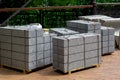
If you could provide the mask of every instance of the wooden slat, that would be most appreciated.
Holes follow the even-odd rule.
[[[97,3],[97,5],[120,5],[120,3]]]
[[[54,6],[42,7],[38,7],[26,8],[22,8],[22,11],[35,10],[48,10],[61,9],[71,9],[84,8],[92,8],[94,6],[92,5],[82,5],[80,6]],[[1,7],[0,12],[13,12],[18,10],[19,9],[21,8],[2,8]]]

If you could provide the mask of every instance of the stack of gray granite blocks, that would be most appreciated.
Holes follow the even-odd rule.
[[[101,29],[101,24],[99,22],[95,22],[82,20],[69,20],[71,21],[67,21],[67,28],[78,32],[81,33],[96,33],[100,34],[101,32],[100,27]]]
[[[36,28],[31,28],[33,27],[29,25],[25,26],[27,25],[23,26],[15,27],[10,26],[6,27],[1,27],[0,30],[0,61],[1,65],[3,65],[14,68],[26,71],[30,71],[34,69],[39,67],[43,67],[44,66],[52,63],[52,37],[57,35],[53,34],[44,34],[44,31],[42,29]]]
[[[107,53],[110,53],[115,51],[115,39],[114,32],[114,28],[107,27],[103,27],[102,25],[101,30],[101,34],[102,38],[101,36],[102,45],[101,43],[102,49],[102,53],[103,55]]]
[[[55,37],[53,39],[53,65],[54,69],[59,70],[65,73],[70,71],[74,71],[74,69],[83,68],[85,68],[93,66],[97,64],[99,65],[101,62],[101,36],[99,34],[85,33],[83,34],[77,34],[69,36],[65,36]]]
[[[67,28],[73,30],[77,31],[81,33],[96,33],[101,34],[102,43],[101,41],[102,47],[101,45],[102,49],[102,53],[103,55],[106,54],[113,52],[114,52],[115,48],[114,41],[115,43],[114,34],[114,28],[111,28],[107,27],[107,28],[100,26],[102,25],[98,22],[96,22],[81,20],[69,20],[71,21],[67,21]]]

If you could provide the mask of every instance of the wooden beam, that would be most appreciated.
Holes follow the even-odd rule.
[[[45,7],[45,10],[49,10],[60,9],[77,9],[88,8],[92,8],[94,6],[92,5],[82,5],[80,6],[53,6]]]
[[[94,6],[92,5],[83,5],[79,6],[55,6],[41,7],[36,7],[26,8],[22,8],[21,11],[25,11],[34,10],[48,10],[61,9],[75,9],[79,8],[77,9],[84,8],[92,8]],[[21,8],[2,8],[1,7],[0,12],[14,12],[20,9]]]

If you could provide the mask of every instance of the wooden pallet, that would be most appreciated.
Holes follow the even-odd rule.
[[[20,71],[21,73],[21,71],[25,74],[29,73],[33,70],[31,70],[19,69],[19,68],[8,66],[10,65],[1,65],[1,68],[7,68],[13,70]]]
[[[109,53],[102,54],[102,56],[112,55],[113,52],[109,52]]]
[[[71,70],[70,70],[67,72],[63,72],[59,70],[55,69],[53,70],[59,72],[61,73],[61,72],[65,74],[69,74],[69,75],[73,73],[71,72],[80,71],[78,70],[83,70],[93,67],[100,67],[100,64],[97,64],[93,65],[89,67],[84,68],[84,67],[79,68]]]
[[[83,68],[79,68],[68,71],[69,76],[73,71],[77,71],[80,70],[85,69],[96,66],[96,67],[100,67],[100,64],[96,64],[94,65],[89,67]]]
[[[21,73],[21,71],[25,74],[26,74],[37,71],[43,69],[44,69],[51,66],[53,64],[48,64],[48,65],[41,67],[36,68],[32,70],[18,69],[20,68],[13,67],[6,65],[0,65],[1,68],[7,68],[13,70],[20,71]]]
[[[49,29],[47,28],[42,29],[45,31],[43,32],[49,32]]]

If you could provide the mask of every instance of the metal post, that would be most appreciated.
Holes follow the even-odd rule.
[[[40,23],[44,29],[45,26],[44,23],[44,14],[45,10],[40,10]]]
[[[92,9],[92,14],[95,15],[97,14],[97,7],[96,0],[92,0],[93,10]]]

